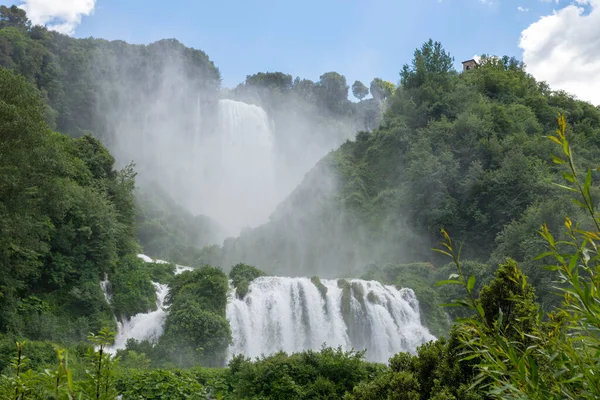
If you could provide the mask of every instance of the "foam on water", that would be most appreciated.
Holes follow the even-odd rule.
[[[373,361],[385,362],[394,354],[401,351],[414,352],[418,346],[436,338],[421,324],[417,299],[411,289],[397,289],[392,286],[386,286],[374,281],[348,280],[344,290],[336,280],[321,280],[327,292],[323,293],[307,278],[261,277],[252,282],[244,299],[237,298],[231,289],[226,313],[232,329],[234,343],[230,349],[230,356],[241,353],[247,356],[254,357],[279,351],[294,352],[310,349],[319,350],[323,344],[333,347],[341,346],[345,349],[367,349],[366,358]]]

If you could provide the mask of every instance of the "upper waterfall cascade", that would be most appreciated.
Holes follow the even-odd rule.
[[[248,293],[243,299],[237,298],[234,287],[230,287],[226,315],[232,330],[233,342],[229,350],[229,357],[240,353],[250,357],[271,354],[281,350],[290,353],[309,349],[318,350],[324,345],[331,347],[341,346],[344,350],[357,349],[366,349],[367,360],[386,363],[392,355],[402,351],[414,352],[418,346],[436,338],[421,324],[418,301],[413,291],[407,288],[400,289],[377,282],[354,279],[348,280],[321,280],[321,286],[307,278],[273,277],[260,277],[251,282]],[[118,331],[114,345],[107,350],[112,352],[125,348],[128,339],[156,341],[162,334],[166,313],[164,301],[168,291],[168,286],[154,282],[157,292],[157,310],[138,314],[126,321],[118,322]],[[101,283],[106,297],[109,285],[106,280]],[[181,273],[190,267],[177,266],[176,273]],[[145,260],[152,261],[148,256],[138,255]]]
[[[218,133],[207,146],[212,154],[207,154],[208,168],[214,167],[205,177],[203,192],[210,194],[209,198],[203,199],[203,214],[213,217],[227,229],[230,234],[238,235],[242,228],[258,226],[266,221],[278,202],[282,200],[276,190],[275,177],[274,172],[276,168],[273,151],[272,123],[264,110],[258,106],[223,98],[219,103],[218,114]]]

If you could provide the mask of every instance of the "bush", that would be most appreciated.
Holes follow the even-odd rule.
[[[138,313],[147,312],[156,309],[156,290],[151,281],[151,274],[144,261],[133,255],[130,255],[120,260],[113,275],[109,277],[113,296],[111,301],[115,314],[123,319],[134,315]]]
[[[233,281],[233,285],[236,289],[236,294],[240,299],[244,298],[248,291],[250,283],[255,279],[261,276],[266,275],[262,271],[252,266],[240,263],[233,267],[229,274],[229,278]]]
[[[371,379],[381,374],[385,366],[369,363],[363,360],[364,352],[345,352],[340,349],[324,348],[319,352],[307,351],[290,355],[282,352],[269,356],[264,356],[254,362],[240,355],[233,358],[229,364],[233,389],[233,397],[241,399],[252,398],[287,399],[341,399],[346,391],[351,391],[355,385],[366,379]]]
[[[195,380],[193,374],[187,371],[175,370],[155,369],[157,370],[138,372],[130,372],[120,377],[117,383],[117,390],[122,396],[122,400],[155,399],[185,400],[192,399],[207,399],[207,394],[205,388]]]

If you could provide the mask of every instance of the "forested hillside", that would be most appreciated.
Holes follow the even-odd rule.
[[[24,78],[0,68],[0,129],[2,136],[0,151],[1,165],[0,182],[0,253],[0,326],[2,331],[14,333],[34,339],[64,340],[68,338],[85,338],[89,331],[96,331],[104,326],[114,326],[112,313],[104,299],[99,283],[105,273],[113,273],[123,264],[126,257],[138,249],[134,224],[135,212],[133,194],[135,172],[129,167],[117,171],[113,168],[114,160],[98,140],[88,135],[75,139],[53,132],[44,120],[44,105],[37,90],[29,85]],[[154,295],[150,284],[150,295]]]
[[[243,259],[271,272],[302,275],[356,275],[362,266],[374,263],[380,265],[427,261],[438,265],[443,261],[430,250],[440,238],[440,227],[446,228],[456,240],[464,241],[463,258],[488,264],[490,270],[507,255],[515,258],[530,277],[544,303],[552,303],[550,275],[532,260],[545,249],[535,230],[545,221],[553,229],[561,225],[565,215],[576,215],[575,205],[552,182],[560,177],[559,169],[552,161],[551,143],[544,137],[555,130],[557,113],[563,113],[572,132],[572,145],[579,151],[579,165],[591,165],[600,155],[600,109],[562,92],[555,92],[529,75],[522,64],[511,58],[482,57],[480,68],[462,73],[454,71],[451,56],[438,44],[430,41],[416,51],[413,61],[401,70],[399,86],[389,100],[389,108],[380,127],[372,131],[363,131],[321,161],[289,198],[279,206],[268,224],[242,234],[240,238],[226,243],[224,247],[224,265]]]
[[[398,87],[376,78],[369,87],[357,81],[351,86],[358,103],[348,100],[350,86],[343,75],[327,71],[315,82],[279,72],[253,74],[231,92],[220,88],[220,73],[206,54],[170,39],[143,46],[97,39],[75,39],[31,25],[21,8],[0,6],[0,399],[151,398],[198,399],[467,399],[592,399],[600,396],[599,360],[600,222],[595,199],[600,195],[594,170],[600,154],[600,109],[535,80],[517,59],[482,56],[478,68],[460,73],[453,69],[453,60],[438,42],[429,41],[415,51],[413,62],[402,67]],[[273,119],[274,153],[298,156],[290,165],[312,163],[297,147],[313,155],[362,129],[315,164],[296,189],[274,210],[269,222],[216,245],[202,247],[223,234],[219,221],[190,211],[189,204],[214,194],[201,188],[186,192],[199,176],[185,170],[198,155],[190,150],[201,135],[218,136],[218,118],[210,117],[223,98],[247,101],[228,110],[252,109],[255,123]],[[261,332],[263,342],[288,340],[295,329],[309,336],[328,323],[341,336],[378,340],[383,347],[394,349],[387,365],[368,362],[363,350],[310,346],[295,354],[273,353],[255,359],[227,353],[234,339],[255,343],[255,337],[234,338],[235,328],[259,318],[248,303],[260,286],[268,301],[261,303],[272,323],[245,332]],[[131,316],[155,312],[141,327],[157,334],[113,348],[116,333],[131,328]],[[187,268],[137,255],[142,250],[195,268]],[[229,305],[246,310],[232,323]],[[323,281],[319,277],[361,277],[372,282],[343,279]],[[304,275],[303,285],[288,276]],[[403,301],[407,307],[394,309],[393,302]],[[144,154],[136,166],[129,157]],[[374,287],[390,296],[377,297]],[[295,319],[276,319],[278,313]]]

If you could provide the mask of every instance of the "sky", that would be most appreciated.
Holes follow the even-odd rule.
[[[379,77],[397,84],[402,66],[412,60],[414,49],[430,38],[439,41],[455,59],[456,68],[461,69],[461,62],[480,54],[515,56],[526,63],[528,71],[538,79],[548,82],[553,89],[566,90],[585,100],[600,104],[600,0],[302,0],[175,0],[37,0],[15,1],[0,0],[0,5],[16,4],[26,9],[32,21],[77,37],[92,37],[146,44],[164,38],[176,38],[186,45],[205,51],[221,71],[224,86],[233,87],[244,80],[246,76],[257,72],[280,71],[316,81],[323,72],[336,71],[345,75],[350,85],[357,79],[368,85],[373,78]]]

